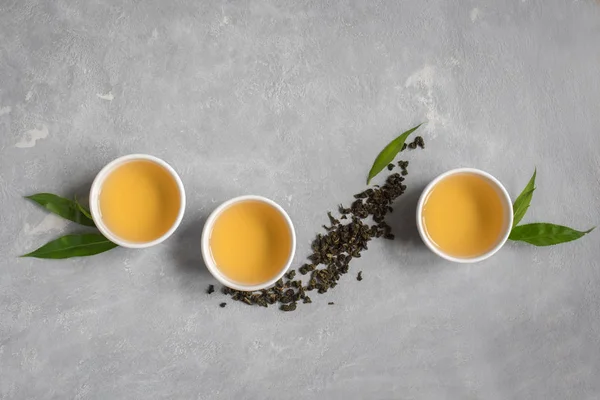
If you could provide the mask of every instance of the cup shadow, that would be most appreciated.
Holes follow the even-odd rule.
[[[422,186],[403,195],[398,200],[393,206],[394,211],[387,216],[386,221],[392,228],[392,232],[397,240],[406,243],[412,244],[420,248],[427,248],[422,241],[417,228],[416,213],[417,206],[420,196],[426,185]]]
[[[201,248],[201,242],[202,232],[207,216],[203,216],[193,221],[189,222],[177,230],[174,240],[175,244],[172,251],[172,256],[177,272],[184,277],[186,281],[189,280],[195,282],[200,281],[203,283],[207,283],[216,281],[212,276],[206,267],[202,257]]]
[[[402,263],[403,269],[412,271],[411,273],[427,274],[439,267],[436,261],[436,256],[427,247],[423,242],[418,231],[416,217],[416,210],[419,199],[426,185],[421,185],[412,190],[407,192],[402,196],[392,205],[394,209],[393,213],[387,215],[386,221],[392,228],[392,232],[395,236],[395,240],[389,241],[385,241],[384,246],[393,258],[398,256],[398,246],[406,247],[407,254],[412,254],[410,257],[411,261]]]

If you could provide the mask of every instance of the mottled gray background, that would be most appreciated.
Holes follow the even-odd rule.
[[[0,0],[0,399],[22,399],[596,399],[600,398],[600,231],[579,241],[550,249],[509,243],[495,258],[476,265],[453,265],[432,255],[416,238],[413,213],[420,189],[437,174],[460,165],[482,168],[497,176],[515,197],[537,166],[539,185],[526,221],[552,221],[583,229],[600,222],[600,2],[592,0],[350,1],[290,0],[218,1]],[[274,199],[289,211],[298,233],[297,266],[309,252],[309,241],[327,220],[325,213],[364,188],[365,175],[379,150],[400,132],[425,119],[426,150],[410,154],[409,188],[390,220],[398,240],[374,242],[337,288],[291,314],[229,302],[225,310],[218,307],[224,296],[204,293],[213,280],[202,265],[199,242],[203,220],[218,203],[238,194],[260,194]],[[119,249],[95,257],[57,261],[22,259],[16,257],[78,227],[50,216],[20,196],[42,191],[85,197],[95,173],[111,159],[135,151],[163,157],[180,173],[189,195],[185,219],[174,237],[155,248],[139,251]],[[365,271],[362,283],[354,279],[358,270]]]

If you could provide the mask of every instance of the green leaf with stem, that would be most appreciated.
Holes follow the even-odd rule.
[[[79,202],[77,198],[75,197],[74,201],[78,208],[81,213],[91,220],[93,220],[91,213],[88,208],[87,208],[80,203]]]
[[[585,231],[579,231],[565,226],[548,223],[532,223],[514,227],[511,231],[509,239],[515,241],[522,241],[537,246],[547,246],[559,244],[571,241],[578,239],[591,232],[595,227]]]
[[[117,247],[117,245],[98,233],[91,233],[87,234],[81,234],[67,235],[50,242],[30,253],[26,254],[20,257],[32,257],[46,259],[63,259],[67,258],[89,256],[101,253]]]
[[[515,227],[522,219],[525,215],[530,205],[535,187],[536,170],[535,168],[533,175],[526,186],[520,194],[515,201],[513,205],[513,227]]]
[[[95,226],[94,222],[90,215],[83,212],[82,211],[75,201],[71,200],[49,193],[40,193],[29,196],[25,197],[31,200],[42,206],[51,212],[64,218],[85,226]]]
[[[424,123],[422,123],[406,131],[396,138],[389,143],[379,154],[376,158],[370,171],[367,180],[367,184],[369,184],[371,180],[392,162],[396,156],[401,150],[406,140],[410,135],[412,133],[420,127]]]

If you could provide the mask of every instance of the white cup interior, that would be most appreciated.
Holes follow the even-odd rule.
[[[154,156],[143,154],[132,154],[117,158],[108,164],[98,173],[93,182],[90,192],[89,199],[90,209],[94,222],[101,233],[111,241],[123,247],[132,248],[145,248],[153,246],[162,242],[172,235],[179,225],[184,215],[186,202],[185,192],[182,181],[174,169],[166,162]],[[170,229],[160,237],[154,240],[147,242],[134,242],[123,239],[111,232],[102,219],[102,215],[99,203],[99,199],[103,184],[106,179],[115,169],[128,162],[137,161],[143,161],[141,160],[154,162],[166,170],[172,177],[176,183],[180,193],[180,206],[177,217]]]
[[[446,172],[435,178],[423,191],[420,197],[417,207],[417,227],[422,240],[430,250],[439,256],[450,261],[461,263],[472,263],[482,261],[490,257],[494,254],[506,243],[512,227],[513,219],[513,209],[510,197],[503,185],[494,177],[485,171],[473,168],[458,168]],[[495,246],[487,252],[479,256],[464,258],[453,256],[444,252],[435,245],[429,237],[423,224],[422,217],[423,208],[431,191],[439,182],[448,177],[457,174],[473,174],[478,175],[486,179],[496,190],[501,198],[505,213],[504,229]]]
[[[289,216],[281,206],[269,199],[261,196],[251,195],[247,195],[231,199],[223,203],[212,212],[205,223],[202,234],[201,247],[203,259],[207,268],[216,279],[222,284],[230,288],[242,291],[253,291],[265,289],[274,285],[278,280],[282,278],[289,268],[294,258],[296,246],[296,237],[293,224]],[[286,222],[292,240],[290,253],[285,264],[277,275],[271,279],[260,284],[252,285],[247,285],[233,280],[223,274],[214,261],[210,247],[210,238],[215,222],[223,211],[233,205],[244,201],[258,201],[263,202],[273,207],[279,212]]]

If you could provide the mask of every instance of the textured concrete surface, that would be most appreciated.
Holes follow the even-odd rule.
[[[413,215],[418,191],[437,174],[457,166],[474,166],[495,174],[515,196],[538,167],[538,188],[526,221],[551,221],[585,229],[600,222],[600,3],[592,0],[350,1],[285,0],[223,1],[84,1],[0,0],[0,399],[7,399],[567,399],[600,399],[600,231],[577,242],[549,249],[509,243],[496,257],[478,265],[454,265],[435,257],[417,240]],[[295,265],[300,265],[319,226],[327,221],[325,213],[364,188],[365,177],[378,150],[401,131],[426,119],[427,150],[410,154],[409,188],[390,220],[399,238],[393,242],[375,242],[336,289],[290,314],[232,303],[221,310],[222,295],[204,293],[208,284],[215,283],[201,263],[199,240],[203,219],[218,203],[236,195],[253,193],[272,197],[288,210],[296,225],[299,243]],[[111,159],[134,151],[162,156],[178,170],[187,188],[189,206],[180,230],[164,244],[144,251],[115,250],[97,257],[52,262],[16,257],[60,235],[80,230],[27,203],[21,196],[41,191],[84,196],[95,173]],[[362,283],[353,278],[360,269],[365,273]]]

